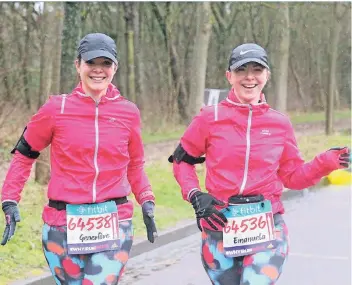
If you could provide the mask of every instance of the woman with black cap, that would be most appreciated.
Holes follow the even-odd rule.
[[[105,34],[96,33],[86,35],[80,42],[75,64],[80,80],[79,84],[71,93],[58,96],[51,96],[28,123],[23,134],[12,152],[14,155],[2,189],[2,206],[6,219],[6,226],[1,245],[5,245],[14,234],[16,225],[20,220],[18,205],[22,190],[35,160],[44,148],[51,145],[51,175],[48,187],[48,204],[44,208],[42,217],[44,221],[42,236],[44,254],[57,284],[117,284],[128,259],[133,239],[133,229],[132,225],[133,203],[126,198],[132,191],[138,203],[142,206],[143,218],[146,226],[148,240],[153,243],[157,234],[154,219],[154,195],[144,169],[144,153],[141,135],[140,114],[136,105],[122,97],[119,91],[111,82],[118,67],[117,55],[115,42]]]
[[[173,165],[174,175],[181,187],[183,198],[191,203],[195,211],[198,226],[202,234],[202,263],[212,283],[219,285],[264,285],[275,284],[279,277],[288,254],[288,232],[283,218],[284,208],[280,198],[284,187],[300,190],[316,184],[321,178],[336,169],[349,167],[349,148],[334,148],[318,155],[311,161],[306,163],[301,157],[290,120],[287,116],[270,108],[262,91],[270,76],[270,71],[266,51],[257,44],[249,43],[236,47],[231,53],[226,78],[232,87],[226,99],[217,105],[204,107],[191,123],[182,137],[179,145],[169,160]],[[206,192],[201,191],[194,164],[204,162],[203,154],[206,155]]]

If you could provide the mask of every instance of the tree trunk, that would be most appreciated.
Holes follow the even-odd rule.
[[[319,88],[319,103],[321,108],[326,111],[326,101],[327,103],[326,96],[326,92],[323,85],[322,74],[321,69],[322,71],[321,56],[319,50],[317,53],[317,73]]]
[[[276,83],[277,88],[276,97],[276,109],[282,112],[286,112],[287,108],[287,93],[288,71],[289,48],[290,40],[290,36],[289,7],[287,2],[285,3],[281,3],[282,7],[282,29],[280,47],[280,60],[278,74],[278,78]]]
[[[65,13],[63,30],[62,47],[62,52],[61,59],[62,57],[60,76],[60,93],[66,93],[70,92],[74,87],[76,83],[77,76],[74,64],[75,59],[77,55],[77,47],[79,43],[81,36],[81,29],[80,3],[72,2],[64,2],[64,15]]]
[[[53,46],[53,53],[52,60],[53,64],[52,69],[52,81],[50,93],[53,94],[60,94],[60,81],[61,63],[62,43],[62,39],[63,25],[64,15],[63,4],[60,2],[54,2],[53,4],[55,8],[54,16],[53,21],[54,19],[54,29],[55,43]],[[64,91],[69,93],[69,90]]]
[[[302,88],[302,84],[298,75],[298,74],[295,69],[293,65],[293,61],[292,57],[290,57],[289,62],[294,79],[295,79],[298,92],[299,97],[302,103],[302,106],[305,113],[307,110],[307,104],[305,96]]]
[[[142,11],[143,7],[143,3],[134,2],[133,17],[134,41],[134,47],[135,69],[135,83],[136,103],[141,110],[143,106],[143,96],[142,92],[145,91],[143,87],[144,80],[143,75],[143,64],[144,58],[142,54],[144,49],[141,49],[142,33],[142,29],[141,27],[143,23]]]
[[[180,122],[183,123],[188,123],[187,107],[188,103],[187,91],[185,85],[184,79],[181,75],[180,68],[179,70],[178,65],[177,61],[178,61],[176,49],[175,45],[173,43],[169,43],[172,45],[169,48],[169,53],[171,68],[171,72],[175,90],[176,90],[178,95],[177,99],[178,111],[180,118]]]
[[[13,84],[11,87],[12,92],[15,92],[17,98],[24,98],[24,87],[20,84],[23,83],[23,74],[22,70],[12,70],[8,73],[13,74]],[[16,58],[17,56],[19,60],[19,62],[23,62],[23,58],[26,57],[25,52],[23,46],[23,41],[21,40],[16,40],[14,44],[12,45],[12,49],[14,52]],[[22,26],[19,26],[19,21],[18,17],[14,16],[12,18],[12,29],[13,29],[11,33],[15,39],[20,39],[21,37],[21,32]],[[13,12],[14,14],[16,10],[14,6],[13,5]],[[17,49],[17,55],[15,50],[15,49]],[[13,68],[11,65],[11,69]]]
[[[327,100],[326,117],[326,124],[325,129],[326,135],[331,135],[333,132],[333,120],[334,102],[336,86],[336,74],[337,66],[339,35],[340,37],[341,26],[339,21],[335,15],[340,4],[338,3],[334,3],[335,8],[333,22],[331,42],[331,49],[329,75],[329,84]]]
[[[42,16],[41,25],[41,41],[40,48],[41,46],[40,69],[40,88],[38,98],[38,108],[43,105],[45,101],[46,101],[50,91],[51,81],[52,57],[51,58],[52,43],[51,36],[54,32],[50,29],[51,25],[52,12],[49,15],[49,5],[52,5],[48,2],[44,2],[43,12]],[[42,153],[36,162],[35,173],[35,181],[42,184],[47,184],[49,180],[50,176],[49,155],[49,151],[50,150],[46,149],[40,152]]]
[[[23,70],[22,68],[23,75],[24,89],[24,93],[25,103],[30,111],[31,109],[31,100],[29,84],[30,84],[29,69],[29,56],[25,55],[23,59]],[[32,22],[33,3],[28,2],[24,5],[26,5],[26,26],[25,39],[24,50],[27,54],[29,52],[31,43],[30,41],[30,37],[32,28],[32,25],[31,20]]]
[[[205,81],[206,77],[207,59],[209,42],[212,26],[211,21],[211,17],[210,2],[201,2],[203,3],[198,3],[196,13],[196,22],[197,28],[193,51],[192,62],[192,73],[193,77],[191,81],[189,109],[188,116],[187,120],[190,120],[194,115],[198,113],[203,104],[204,100]]]
[[[175,44],[172,41],[171,29],[169,26],[169,22],[170,2],[167,3],[166,9],[167,11],[165,16],[163,16],[159,8],[156,4],[152,2],[152,10],[160,26],[163,37],[164,42],[168,52],[170,70],[173,87],[176,92],[177,96],[177,104],[180,121],[182,123],[187,122],[187,107],[188,101],[187,92],[184,79],[178,66],[178,58]]]
[[[336,83],[335,94],[335,109],[338,110],[340,109],[340,94]]]
[[[124,7],[126,26],[125,40],[127,53],[127,96],[131,101],[136,103],[135,80],[135,71],[134,56],[135,52],[134,43],[134,28],[133,24],[134,24],[134,16],[135,3],[131,2],[124,3]]]
[[[115,5],[116,13],[115,18],[116,16],[116,28],[115,26],[116,34],[116,39],[117,45],[121,48],[118,51],[118,56],[119,60],[118,65],[118,70],[114,78],[114,83],[118,88],[123,96],[126,96],[127,92],[126,87],[127,83],[127,79],[126,68],[125,68],[127,60],[126,59],[126,55],[127,51],[125,49],[126,45],[121,43],[125,42],[124,41],[125,33],[126,30],[124,17],[120,16],[124,14],[124,7],[122,2],[116,2]]]
[[[6,22],[6,20],[3,14],[4,12],[0,11],[0,17],[1,15],[0,24],[0,60],[1,66],[4,71],[2,76],[5,88],[6,89],[2,92],[5,93],[5,98],[6,100],[10,100],[13,83],[11,72],[11,58],[8,54],[5,47],[9,45],[8,36],[9,31],[8,30],[9,24],[4,22]]]

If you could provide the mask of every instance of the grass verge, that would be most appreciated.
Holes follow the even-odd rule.
[[[40,275],[46,267],[46,262],[43,255],[41,247],[41,211],[46,199],[44,195],[45,191],[44,187],[29,181],[25,187],[22,200],[20,206],[22,221],[18,224],[18,228],[14,237],[6,246],[0,248],[0,284],[5,285],[12,281],[35,276]],[[156,221],[159,230],[170,228],[183,219],[193,218],[193,209],[187,202],[183,201],[181,195],[179,187],[173,177],[171,164],[163,163],[155,163],[145,168],[155,193],[157,206],[156,211]],[[335,146],[351,146],[351,138],[349,133],[344,134],[337,134],[328,137],[324,136],[303,136],[298,139],[298,143],[302,154],[306,160],[310,160],[317,154]],[[141,214],[140,208],[136,207],[134,216],[135,236],[145,238],[145,230]],[[201,165],[198,169],[199,178],[204,190],[204,171]],[[2,232],[4,225],[2,216],[0,219],[0,231]]]
[[[154,131],[152,132],[148,130],[146,130],[142,132],[142,136],[143,142],[147,144],[164,141],[169,140],[176,140],[180,138],[183,134],[186,128],[185,126],[177,126],[177,127],[161,130]]]
[[[170,140],[176,140],[180,139],[184,132],[187,127],[179,125],[179,126],[167,128],[165,127],[158,129],[160,130],[152,131],[148,129],[143,129],[142,134],[143,142],[147,144],[150,143],[160,142]],[[291,112],[288,114],[293,125],[298,124],[321,122],[325,122],[325,116],[326,116],[325,112],[308,112],[304,113],[300,112]],[[350,108],[345,110],[335,110],[334,116],[335,120],[344,119],[351,121],[351,112]]]
[[[289,113],[290,120],[291,120],[293,124],[308,123],[320,122],[324,122],[325,121],[326,113],[322,111],[323,112],[308,112],[304,113],[300,112],[295,112]],[[341,119],[351,119],[351,112],[350,108],[345,110],[335,110],[334,117],[334,119],[338,120]]]

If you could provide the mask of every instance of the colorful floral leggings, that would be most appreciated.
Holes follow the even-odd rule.
[[[276,239],[277,247],[273,249],[242,257],[228,258],[223,254],[222,232],[208,230],[202,231],[202,246],[201,253],[203,265],[213,285],[273,285],[278,279],[282,271],[283,266],[288,255],[288,232],[287,227],[280,214],[274,215]]]
[[[130,250],[133,242],[133,234],[132,221],[120,221],[119,226],[119,234],[121,242],[121,247],[115,251],[107,251],[91,254],[71,255],[67,253],[67,239],[66,226],[57,227],[44,224],[42,235],[43,248],[46,259],[57,284],[76,285],[96,285],[94,284],[107,285],[117,284],[122,274],[129,257]]]

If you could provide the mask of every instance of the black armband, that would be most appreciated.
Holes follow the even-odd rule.
[[[205,157],[194,157],[188,154],[183,148],[181,144],[179,144],[172,155],[168,158],[168,160],[171,164],[174,161],[179,164],[182,160],[183,161],[191,165],[204,163],[203,162],[205,161]]]
[[[23,155],[29,158],[35,159],[39,157],[40,153],[37,151],[32,150],[32,148],[25,139],[24,137],[24,133],[27,128],[26,126],[19,140],[14,148],[11,152],[11,154],[14,154],[17,149],[22,155]]]

